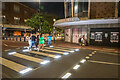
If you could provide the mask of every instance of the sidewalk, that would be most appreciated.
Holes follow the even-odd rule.
[[[85,46],[81,46],[77,44],[65,42],[63,41],[56,41],[54,46],[68,47],[73,48],[77,48],[82,49],[80,48],[84,49],[97,50],[107,52],[119,53],[120,52],[120,48],[114,47],[100,46],[91,46],[93,45]]]

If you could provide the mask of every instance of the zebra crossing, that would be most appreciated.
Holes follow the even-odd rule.
[[[2,58],[1,56],[0,59],[1,60],[3,61],[1,62],[0,63],[0,64],[16,72],[17,73],[21,74],[19,75],[23,74],[22,75],[30,71],[32,71],[37,68],[44,64],[46,64],[52,61],[65,55],[67,55],[73,53],[69,51],[77,51],[74,49],[69,48],[55,47],[56,48],[52,47],[54,48],[45,47],[45,49],[42,49],[39,51],[34,50],[30,51],[26,48],[28,47],[23,48],[25,49],[20,49],[20,51],[8,52],[4,57],[4,53]],[[28,65],[27,63],[28,61]],[[49,59],[50,58],[52,59]]]

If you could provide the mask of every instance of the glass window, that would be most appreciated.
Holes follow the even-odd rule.
[[[74,2],[74,16],[77,16],[78,14],[78,2]]]
[[[72,9],[71,2],[67,2],[66,5],[67,10],[66,8],[67,12],[66,10],[67,13],[67,17],[72,17]]]
[[[18,5],[14,5],[14,11],[18,13],[19,11],[20,13],[20,7]]]
[[[79,17],[88,17],[88,1],[87,3],[88,0],[83,1],[85,0],[81,1],[83,2],[79,2],[78,7],[79,5],[79,13],[78,11],[79,15],[78,13]]]
[[[3,1],[2,5],[2,9],[5,10],[5,3]]]
[[[119,0],[118,7],[118,17],[120,17],[120,2]]]
[[[14,23],[16,24],[20,24],[20,18],[16,17],[14,17]]]
[[[2,17],[2,22],[5,24],[7,22],[6,17],[4,14]]]
[[[28,13],[25,9],[24,12],[26,15]]]

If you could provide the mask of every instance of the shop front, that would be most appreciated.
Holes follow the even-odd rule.
[[[107,46],[116,47],[114,46],[119,47],[120,45],[120,27],[116,28],[91,28],[90,33],[90,44],[93,45]]]

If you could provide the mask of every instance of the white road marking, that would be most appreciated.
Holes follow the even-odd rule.
[[[88,62],[100,63],[103,64],[115,65],[120,65],[120,64],[116,63],[104,62],[100,61],[88,60]]]

